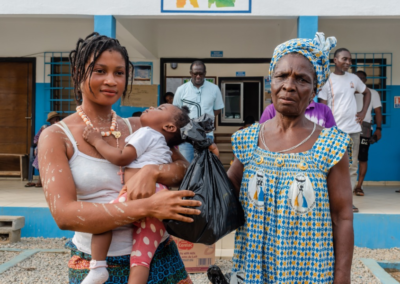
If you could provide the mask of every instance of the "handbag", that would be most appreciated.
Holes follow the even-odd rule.
[[[371,129],[372,125],[372,123],[367,122],[363,121],[361,125],[362,129],[362,131],[360,136],[366,138],[370,138],[372,133]]]

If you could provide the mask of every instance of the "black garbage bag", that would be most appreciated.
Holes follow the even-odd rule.
[[[198,215],[189,216],[194,219],[194,223],[187,223],[174,220],[164,220],[164,224],[168,233],[179,238],[195,243],[200,243],[208,245],[212,245],[226,235],[244,224],[244,212],[223,166],[219,159],[207,149],[213,143],[205,134],[213,129],[213,118],[207,115],[204,115],[199,118],[192,120],[189,124],[181,129],[181,134],[184,140],[192,144],[195,150],[195,155],[180,186],[179,190],[187,189],[196,193],[196,195],[190,199],[201,201],[202,205],[198,208],[202,213]]]

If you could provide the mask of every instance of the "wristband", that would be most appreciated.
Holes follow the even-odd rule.
[[[376,130],[378,130],[382,131],[382,128],[380,127],[376,127]]]

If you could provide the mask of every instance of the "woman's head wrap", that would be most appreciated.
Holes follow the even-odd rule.
[[[272,81],[272,75],[275,67],[278,61],[285,55],[291,53],[297,53],[301,54],[307,58],[313,65],[316,72],[317,78],[317,92],[322,88],[329,76],[329,54],[330,50],[336,46],[337,41],[335,37],[330,37],[325,40],[325,35],[321,32],[317,32],[315,37],[313,40],[309,39],[301,39],[299,38],[290,40],[277,46],[274,51],[273,57],[270,64],[269,73],[270,78]]]

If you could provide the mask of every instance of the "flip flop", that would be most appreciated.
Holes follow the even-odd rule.
[[[29,181],[26,185],[25,183],[25,187],[35,187],[36,185],[36,183],[30,182]]]
[[[41,188],[42,186],[42,184],[40,183],[38,183],[36,184],[35,185],[36,188]]]
[[[358,213],[359,211],[359,209],[353,205],[352,204],[353,209],[353,213]]]
[[[357,187],[354,189],[354,194],[357,196],[364,196],[364,191],[361,189],[363,188]]]

